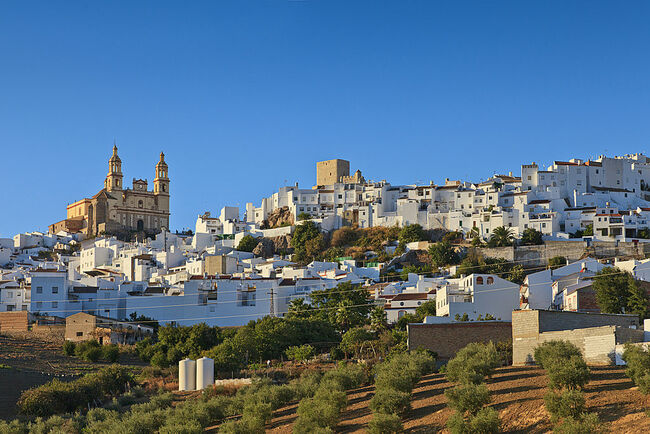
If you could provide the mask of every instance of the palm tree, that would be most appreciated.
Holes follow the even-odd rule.
[[[511,228],[502,226],[500,226],[495,228],[492,235],[490,239],[491,244],[497,247],[503,247],[512,245],[514,240],[514,236]]]

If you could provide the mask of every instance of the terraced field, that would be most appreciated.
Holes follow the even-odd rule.
[[[496,374],[487,382],[492,398],[492,406],[498,410],[503,424],[502,431],[509,433],[543,433],[552,430],[550,418],[544,407],[543,396],[547,390],[547,379],[543,370],[535,367],[505,367],[497,370]],[[625,376],[624,369],[619,367],[592,367],[592,378],[585,390],[589,412],[597,412],[602,420],[607,423],[612,433],[650,433],[650,418],[643,413],[648,403],[645,397],[635,389],[631,381]],[[452,411],[447,408],[443,390],[452,386],[441,374],[433,374],[425,377],[413,391],[412,410],[402,419],[407,433],[431,433],[445,431],[445,424]],[[344,433],[360,433],[365,431],[365,427],[372,417],[368,404],[373,395],[373,387],[366,387],[349,392],[349,406],[347,408],[336,431]],[[295,410],[297,406],[293,405],[278,410],[273,420],[267,427],[267,431],[275,433],[290,433],[292,425],[296,417]]]

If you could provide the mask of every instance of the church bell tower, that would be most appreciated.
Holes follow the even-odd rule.
[[[159,162],[155,165],[154,194],[157,196],[159,209],[169,212],[169,187],[170,181],[168,177],[168,166],[164,159],[164,153],[161,151]]]
[[[117,147],[114,143],[113,153],[109,161],[109,171],[105,180],[104,186],[107,191],[122,190],[123,186],[122,181],[123,175],[121,169],[121,160],[117,153]]]

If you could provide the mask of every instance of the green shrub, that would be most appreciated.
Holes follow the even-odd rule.
[[[195,421],[191,420],[186,421],[178,420],[173,420],[160,427],[158,434],[201,434],[205,431],[203,427]]]
[[[462,414],[467,412],[471,414],[477,414],[484,406],[490,402],[489,390],[487,388],[484,384],[478,385],[471,384],[460,385],[445,391],[445,397],[448,399],[448,406]]]
[[[64,418],[60,416],[54,416],[47,419],[38,418],[33,422],[29,424],[29,434],[38,434],[61,433],[73,432],[74,429],[72,420]]]
[[[136,402],[136,398],[134,394],[130,393],[127,393],[117,398],[117,401],[120,407],[128,406],[133,404]]]
[[[457,412],[453,413],[449,418],[447,422],[447,426],[451,434],[466,434],[479,433],[484,434],[499,433],[500,422],[499,420],[498,413],[493,408],[485,407],[476,414],[468,417],[463,417],[463,415]]]
[[[102,350],[103,349],[99,348],[89,347],[91,348],[87,348],[82,354],[81,357],[82,358],[87,361],[92,362],[96,362],[101,358],[102,354]]]
[[[399,433],[403,431],[403,426],[400,418],[397,414],[393,414],[375,413],[372,420],[368,423],[368,432],[371,434],[390,434]]]
[[[499,416],[496,410],[490,407],[486,407],[481,410],[469,420],[470,430],[471,433],[496,433],[500,432],[500,423]]]
[[[272,411],[271,404],[267,403],[257,402],[259,403],[249,403],[245,405],[243,415],[251,417],[253,416],[259,418],[265,423],[272,418]]]
[[[162,409],[170,407],[173,400],[173,394],[170,392],[155,395],[150,398],[149,402],[140,404],[133,405],[130,409],[132,413],[135,412],[150,412],[155,410]]]
[[[318,388],[322,377],[321,373],[317,371],[304,371],[298,379],[292,380],[288,385],[293,389],[295,398],[300,399],[313,396]]]
[[[364,384],[368,379],[366,374],[360,365],[350,364],[341,364],[335,369],[326,372],[321,381],[333,381],[338,384],[341,390],[347,390],[357,388]]]
[[[75,342],[66,340],[63,345],[63,351],[65,355],[72,356],[75,354],[75,350],[76,346]]]
[[[410,408],[411,397],[410,393],[403,392],[390,388],[383,388],[381,389],[377,389],[375,394],[369,404],[370,409],[376,413],[393,414],[401,414]]]
[[[471,383],[476,384],[482,383],[486,376],[490,376],[496,367],[500,364],[496,346],[491,342],[487,344],[477,343],[471,343],[459,351],[453,359],[448,362],[446,370],[446,376],[449,381],[454,382],[459,382],[465,384]]]
[[[119,416],[116,412],[108,410],[104,408],[98,407],[99,408],[94,408],[90,410],[86,413],[86,420],[91,423],[98,421],[102,421]]]
[[[111,363],[116,363],[119,359],[120,353],[118,345],[113,344],[108,345],[104,345],[102,349],[102,354],[101,358]]]
[[[640,392],[646,395],[650,394],[650,372],[646,372],[643,376],[637,377],[636,382]]]
[[[333,428],[337,425],[340,413],[347,403],[347,397],[345,392],[325,388],[321,387],[312,398],[303,399],[300,403],[297,410],[298,418],[294,426],[294,433],[299,434],[304,434],[311,433],[324,428]]]
[[[0,420],[0,433],[5,434],[28,434],[28,427],[23,423],[18,420],[14,420],[10,422],[5,422],[7,421]]]
[[[553,340],[551,341],[544,342],[535,348],[534,353],[534,358],[537,364],[542,368],[547,369],[547,364],[554,360],[564,360],[569,359],[573,356],[583,357],[579,349],[573,344],[567,341]]]
[[[314,351],[314,347],[310,345],[307,344],[299,346],[291,346],[285,350],[286,356],[291,360],[299,361],[304,362],[308,360],[313,357]]]
[[[597,413],[590,413],[588,414],[583,414],[580,418],[568,417],[555,427],[553,431],[554,433],[565,434],[598,434],[607,432],[600,422]]]
[[[116,365],[103,368],[92,374],[88,374],[81,378],[71,382],[63,382],[56,379],[44,385],[24,391],[17,404],[21,412],[30,416],[48,416],[56,414],[72,412],[81,407],[85,406],[94,400],[102,400],[108,395],[112,395],[124,392],[126,384],[133,382],[133,376],[127,369]]]
[[[169,366],[169,362],[167,358],[166,353],[162,351],[157,351],[150,359],[150,363],[154,366],[161,367],[159,368],[164,368]]]
[[[394,356],[387,361],[378,366],[375,384],[378,389],[385,388],[393,388],[400,391],[410,393],[413,388],[423,374],[428,369],[429,363],[426,358],[427,357],[417,353],[401,353]]]
[[[568,359],[563,359],[547,360],[545,364],[549,379],[549,386],[553,389],[559,389],[563,388],[570,389],[576,389],[581,388],[588,383],[590,375],[589,368],[581,356],[573,355]]]
[[[157,410],[152,412],[132,412],[128,413],[121,419],[118,432],[125,432],[131,434],[147,434],[155,432],[164,424],[166,423],[169,412],[165,410]]]
[[[650,393],[650,378],[642,379],[650,374],[650,353],[639,346],[633,345],[629,343],[625,345],[625,349],[622,357],[627,366],[626,373],[639,388],[642,393],[646,394]]]
[[[552,420],[555,421],[560,418],[571,417],[578,418],[585,410],[585,398],[582,392],[575,390],[566,390],[559,393],[549,391],[544,397],[545,407],[552,416]]]

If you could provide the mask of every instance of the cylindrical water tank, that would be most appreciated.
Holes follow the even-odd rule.
[[[201,390],[214,384],[214,360],[210,358],[204,357],[196,360],[196,389]]]
[[[187,358],[179,361],[179,391],[187,391],[196,390],[196,362],[193,360]]]

